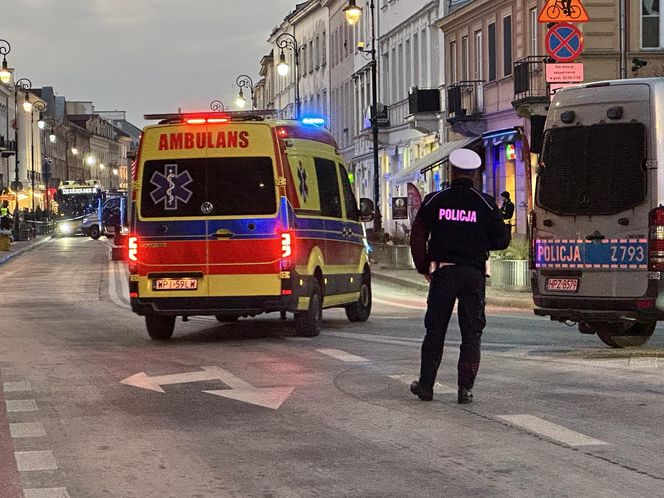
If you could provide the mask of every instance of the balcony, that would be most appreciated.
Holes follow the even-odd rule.
[[[544,56],[530,56],[514,62],[514,99],[512,102],[512,106],[519,111],[526,111],[527,115],[541,113],[550,101],[545,76],[545,63],[547,58]],[[540,112],[532,112],[538,108]]]
[[[482,120],[484,111],[484,81],[460,81],[449,86],[447,90],[447,107],[448,115],[447,122],[451,124],[468,121],[478,121]]]

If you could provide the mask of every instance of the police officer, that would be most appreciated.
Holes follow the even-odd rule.
[[[509,245],[511,236],[502,219],[502,215],[493,198],[473,188],[482,160],[477,153],[467,149],[458,149],[449,156],[453,180],[449,188],[426,196],[412,226],[410,245],[416,268],[430,283],[425,320],[426,334],[422,345],[420,378],[411,384],[410,391],[424,401],[433,400],[433,388],[442,357],[445,337],[455,303],[458,298],[458,316],[462,339],[458,364],[458,403],[464,404],[472,402],[472,390],[479,366],[481,337],[485,324],[485,267],[489,251],[504,249]]]

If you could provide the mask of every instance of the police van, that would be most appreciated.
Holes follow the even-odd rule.
[[[143,129],[135,177],[130,194],[130,231],[128,242],[131,305],[134,312],[144,316],[150,338],[162,340],[172,337],[176,318],[211,314],[223,323],[268,312],[293,312],[296,331],[305,337],[319,334],[323,308],[343,307],[350,321],[367,321],[371,310],[371,278],[364,227],[345,165],[331,134],[316,119],[278,120],[257,112],[149,115],[145,119],[160,121]]]
[[[664,118],[664,77],[591,83],[564,89],[555,95],[547,117],[541,161],[539,165],[534,210],[531,221],[531,263],[535,313],[562,322],[576,322],[581,333],[596,334],[606,344],[613,347],[639,346],[646,343],[655,330],[656,321],[664,319],[664,165],[664,135],[660,129]]]

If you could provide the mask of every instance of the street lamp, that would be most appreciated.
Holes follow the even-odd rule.
[[[255,107],[254,92],[254,84],[252,79],[247,75],[240,75],[236,80],[236,85],[240,88],[238,96],[235,102],[238,108],[243,109],[246,105],[246,100],[243,93],[243,88],[247,88],[250,90],[251,100],[251,105],[252,111]]]
[[[18,137],[19,139],[18,110],[18,94],[21,89],[27,93],[32,87],[32,84],[30,80],[26,78],[21,78],[14,83],[14,88],[15,132],[15,138],[17,154],[15,160],[15,180],[12,186],[15,196],[14,225],[14,240],[20,240],[19,207],[18,193],[24,188],[19,180]]]
[[[300,113],[299,71],[299,55],[300,47],[295,36],[289,33],[283,33],[277,38],[276,43],[277,47],[281,49],[279,61],[277,68],[279,75],[284,76],[288,75],[290,68],[286,61],[284,50],[288,48],[293,51],[295,62],[295,70],[294,74],[295,88],[295,111],[294,119],[299,119]]]
[[[374,234],[382,232],[382,221],[380,209],[380,171],[378,147],[379,149],[378,135],[379,131],[378,127],[377,114],[378,101],[377,92],[376,27],[375,8],[374,0],[370,0],[369,4],[371,16],[371,50],[359,49],[361,52],[370,54],[371,82],[372,100],[370,112],[373,149],[374,196],[375,209],[374,226]],[[355,0],[349,0],[349,4],[344,10],[347,21],[351,26],[357,24],[361,16],[362,11],[361,7],[357,6]]]
[[[34,121],[35,111],[39,112],[41,117],[41,112],[45,110],[46,104],[40,100],[30,105],[31,123],[31,128],[30,132],[31,140],[31,186],[32,192],[31,199],[32,211],[34,214],[35,208],[35,179],[36,175],[34,153]],[[39,120],[44,124],[40,127],[38,122],[38,128],[43,129],[45,125],[45,121]],[[28,97],[26,97],[26,102],[28,101]]]
[[[220,112],[229,111],[230,109],[229,107],[225,105],[222,101],[218,100],[214,99],[216,100],[211,101],[210,106],[211,110],[215,112]]]
[[[3,57],[2,66],[0,69],[0,82],[6,84],[10,81],[11,77],[11,71],[9,71],[7,63],[6,56],[11,50],[11,46],[8,41],[0,38],[0,53]]]

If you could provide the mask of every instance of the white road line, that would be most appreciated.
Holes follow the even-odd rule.
[[[70,498],[66,488],[36,488],[32,489],[24,489],[24,498]]]
[[[531,432],[572,447],[596,445],[606,445],[607,443],[579,433],[532,415],[522,414],[524,415],[508,415],[498,416],[497,418],[504,420],[515,426],[523,428]]]
[[[10,423],[9,425],[10,433],[12,438],[21,438],[42,437],[46,436],[46,432],[44,427],[42,423],[37,422],[35,423]]]
[[[434,393],[439,394],[456,394],[458,389],[436,382],[434,386]],[[408,385],[414,380],[416,379],[416,376],[410,375],[389,375],[388,377]]]
[[[49,450],[45,451],[23,451],[14,453],[17,464],[17,467],[20,472],[27,471],[57,470],[58,468],[53,453]]]
[[[39,410],[34,399],[30,399],[26,400],[5,400],[7,412],[9,413],[30,412]]]
[[[322,354],[344,362],[354,363],[365,362],[369,362],[370,360],[354,355],[338,349],[316,349],[316,351]]]
[[[398,303],[391,301],[381,299],[374,296],[372,299],[373,302],[376,303],[389,305],[395,307],[409,309],[417,310],[421,311],[426,310],[426,305],[418,306],[409,305]]]
[[[3,391],[8,393],[11,392],[24,392],[31,391],[31,386],[29,382],[3,382]]]
[[[109,282],[109,296],[113,303],[122,308],[131,308],[121,300],[117,292],[116,275],[116,267],[117,269],[116,261],[109,261],[109,274],[108,278]],[[128,296],[128,290],[127,293]]]

